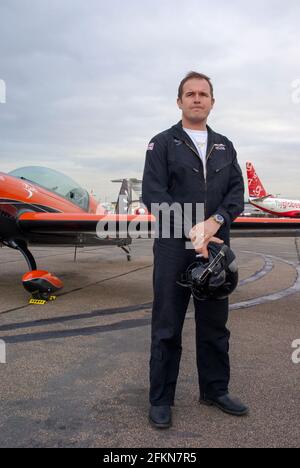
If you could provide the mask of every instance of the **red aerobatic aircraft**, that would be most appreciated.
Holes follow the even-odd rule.
[[[124,179],[121,187],[119,199],[115,214],[107,215],[105,211],[89,193],[69,177],[51,169],[40,167],[25,167],[14,171],[9,174],[0,173],[0,244],[20,251],[26,259],[30,272],[23,275],[23,285],[35,298],[48,300],[54,293],[63,287],[62,281],[46,271],[37,270],[35,259],[27,247],[31,245],[83,246],[100,245],[115,245],[122,248],[130,260],[130,252],[129,247],[132,242],[128,228],[132,222],[136,226],[143,223],[143,230],[147,225],[147,233],[153,231],[154,218],[150,215],[143,214],[143,209],[137,209],[134,214],[129,215],[128,206],[132,201],[129,196],[127,208],[120,207],[120,200],[128,196],[130,192],[130,180]],[[232,226],[232,237],[279,236],[300,236],[300,219],[282,219],[241,217],[236,219]],[[100,238],[97,234],[97,226],[100,221],[114,224],[117,230],[127,235],[113,237],[109,235]]]

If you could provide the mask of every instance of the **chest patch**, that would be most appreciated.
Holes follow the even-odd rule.
[[[215,144],[215,149],[218,150],[224,151],[226,150],[226,146],[223,144]]]

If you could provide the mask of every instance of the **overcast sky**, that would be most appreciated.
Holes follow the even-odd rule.
[[[208,122],[213,129],[228,136],[235,145],[244,172],[247,159],[253,162],[268,191],[291,197],[300,197],[299,179],[300,137],[300,99],[293,100],[293,82],[300,79],[300,4],[299,0],[279,1],[236,1],[212,0],[204,2],[197,0],[139,0],[0,0],[0,79],[6,82],[6,104],[0,104],[0,171],[6,172],[24,165],[45,165],[67,173],[89,189],[93,188],[102,199],[116,198],[117,188],[108,181],[113,178],[142,176],[146,147],[151,137],[180,120],[180,113],[176,105],[176,95],[179,82],[188,71],[195,70],[208,74],[212,79],[215,89],[216,104]]]

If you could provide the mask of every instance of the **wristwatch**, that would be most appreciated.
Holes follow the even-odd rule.
[[[212,217],[221,227],[225,222],[225,220],[223,216],[217,213],[218,214],[214,214]]]

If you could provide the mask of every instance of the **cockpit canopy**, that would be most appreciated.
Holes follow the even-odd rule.
[[[9,175],[31,182],[41,187],[62,197],[78,206],[88,212],[89,206],[89,193],[69,177],[55,170],[43,167],[35,166],[30,167],[25,167],[14,170]]]

